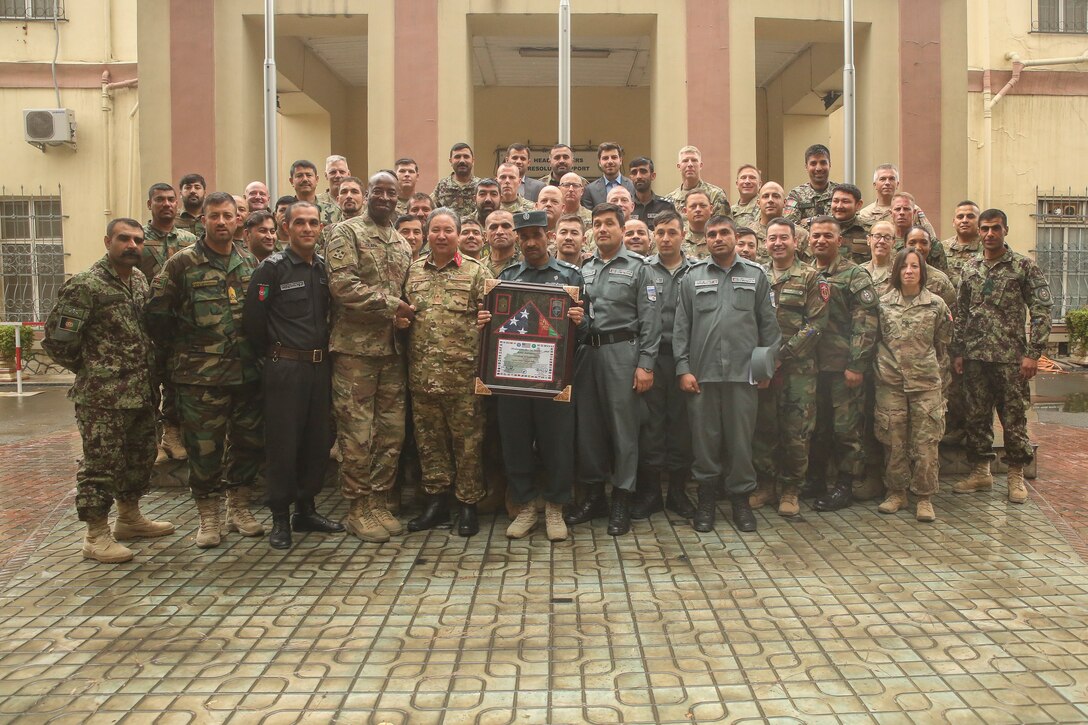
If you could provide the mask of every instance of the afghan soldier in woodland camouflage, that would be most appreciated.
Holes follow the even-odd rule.
[[[154,340],[168,355],[167,374],[175,385],[183,440],[188,455],[190,488],[200,514],[200,527],[195,541],[200,549],[218,546],[221,540],[220,501],[225,490],[227,499],[226,531],[237,531],[247,536],[260,536],[265,531],[247,508],[263,457],[262,405],[257,357],[242,329],[242,306],[257,261],[250,253],[232,241],[238,220],[236,203],[231,195],[216,191],[206,197],[203,209],[207,236],[170,258],[152,284],[152,296],[147,306],[148,328]]]
[[[420,516],[407,523],[410,531],[426,530],[449,520],[449,494],[452,490],[459,504],[458,533],[462,536],[474,536],[479,530],[476,505],[487,493],[482,483],[481,458],[484,424],[483,408],[473,389],[479,332],[476,325],[477,309],[484,297],[484,283],[489,277],[485,267],[458,251],[459,222],[452,210],[439,208],[429,218],[427,239],[430,252],[409,267],[405,296],[417,313],[409,328],[409,386],[412,397],[412,413],[420,455],[423,488],[429,502]]]
[[[822,494],[814,504],[817,511],[834,511],[851,505],[853,485],[865,474],[865,454],[863,440],[865,409],[864,377],[870,368],[878,330],[878,299],[869,276],[864,270],[841,254],[842,243],[837,222],[830,217],[817,217],[812,220],[810,242],[820,276],[830,287],[827,328],[819,337],[817,348],[818,369],[816,426],[810,453],[808,476],[813,494]],[[834,481],[828,491],[826,483],[829,479]]]
[[[481,179],[473,174],[474,160],[472,149],[466,143],[457,143],[451,148],[450,159],[452,173],[439,180],[432,194],[434,208],[445,207],[454,209],[461,218],[475,215],[477,210],[476,203],[476,188]]]
[[[756,470],[758,487],[750,500],[754,509],[774,500],[776,481],[778,486],[779,514],[787,517],[799,514],[798,497],[806,476],[810,442],[815,422],[817,365],[816,361],[818,340],[828,322],[827,304],[830,297],[830,286],[815,270],[796,257],[795,225],[782,218],[770,221],[766,243],[772,259],[767,269],[777,310],[777,318],[783,341],[777,357],[778,368],[768,388],[760,390],[756,432],[753,444],[753,462]]]
[[[1032,260],[1009,249],[1004,242],[1008,229],[1006,214],[998,209],[988,209],[979,216],[979,227],[983,244],[982,254],[964,264],[955,319],[954,366],[962,374],[966,405],[966,447],[969,461],[975,466],[970,476],[953,487],[954,492],[965,493],[991,489],[993,480],[988,466],[993,458],[992,414],[995,407],[1003,427],[1005,459],[1008,465],[1008,497],[1012,503],[1023,503],[1028,498],[1022,469],[1033,460],[1033,452],[1027,433],[1026,409],[1029,403],[1028,381],[1036,374],[1039,357],[1044,353],[1051,326],[1052,298],[1047,281],[1039,267]],[[1031,333],[1025,336],[1025,318]]]
[[[807,228],[811,219],[817,216],[830,215],[832,196],[837,183],[830,180],[830,153],[827,147],[820,144],[814,144],[805,151],[805,163],[809,181],[792,189],[787,196],[785,206],[784,217]]]
[[[87,270],[72,277],[59,291],[57,303],[49,316],[43,346],[53,359],[77,375],[67,397],[74,401],[77,424],[83,442],[83,456],[77,475],[76,507],[79,518],[88,525],[82,550],[83,556],[106,564],[132,560],[133,552],[115,540],[173,534],[173,524],[148,520],[140,513],[139,499],[147,493],[156,450],[155,427],[158,388],[153,378],[154,360],[151,342],[145,327],[143,309],[150,292],[146,278],[138,268],[145,236],[138,222],[131,219],[115,219],[108,224],[105,240],[107,254]],[[108,511],[115,500],[119,512],[113,533],[108,527]]]

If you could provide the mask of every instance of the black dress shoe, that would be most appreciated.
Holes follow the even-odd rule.
[[[629,532],[631,519],[631,492],[614,488],[612,494],[612,501],[607,533],[612,536],[620,536]]]
[[[638,520],[647,519],[653,514],[664,510],[664,501],[661,494],[660,475],[658,471],[639,470],[636,489],[631,505],[631,519]]]
[[[736,529],[741,532],[752,532],[757,530],[757,521],[749,502],[749,493],[731,495],[732,513],[732,517],[733,523]]]
[[[442,524],[449,523],[450,517],[447,497],[445,493],[427,496],[427,503],[420,515],[410,520],[407,525],[408,532],[416,532],[431,529]]]
[[[688,475],[686,471],[671,472],[665,503],[667,509],[686,519],[690,519],[694,517],[696,509],[686,492],[686,482]]]
[[[459,507],[459,512],[457,534],[463,537],[469,537],[473,536],[479,532],[479,524],[476,504],[461,503]]]
[[[714,531],[714,527],[718,489],[718,484],[710,483],[700,483],[698,490],[698,499],[692,525],[695,531],[703,533]]]
[[[852,489],[852,482],[848,480],[840,480],[825,494],[815,500],[814,505],[815,510],[819,512],[828,512],[840,510],[851,506],[853,502]]]
[[[269,535],[268,540],[271,547],[277,549],[289,549],[292,545],[291,527],[289,523],[290,519],[288,512],[273,512],[272,516],[273,522],[271,533]]]
[[[596,518],[609,517],[609,506],[604,494],[604,483],[586,484],[586,495],[581,503],[569,506],[564,513],[564,521],[569,525],[574,525],[584,523]]]
[[[295,513],[291,517],[291,528],[296,532],[340,533],[345,531],[344,526],[337,522],[332,521],[323,516],[316,511],[313,499],[305,499],[297,501]]]

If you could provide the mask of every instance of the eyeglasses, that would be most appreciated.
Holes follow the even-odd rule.
[[[894,236],[887,234],[868,234],[869,238],[875,240],[880,241],[889,242],[894,240]]]
[[[560,187],[565,188],[582,188],[583,186],[582,184],[575,182],[566,182],[564,183],[560,183]]]

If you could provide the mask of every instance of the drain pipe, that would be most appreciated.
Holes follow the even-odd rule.
[[[117,89],[137,87],[138,83],[138,78],[115,82],[110,82],[111,74],[107,70],[102,72],[101,81],[101,109],[104,115],[103,153],[104,185],[104,216],[107,221],[113,217],[113,205],[114,185],[110,166],[113,153],[113,103],[112,92]]]

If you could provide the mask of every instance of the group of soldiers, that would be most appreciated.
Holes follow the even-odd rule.
[[[955,210],[955,235],[941,242],[890,164],[873,172],[874,201],[864,207],[859,187],[832,182],[829,149],[815,144],[804,153],[809,181],[788,192],[747,163],[736,172],[737,201],[703,178],[701,153],[690,145],[677,154],[682,185],[663,197],[654,192],[655,162],[642,156],[625,165],[621,145],[603,142],[597,150],[601,176],[590,183],[572,170],[573,151],[561,143],[551,149],[549,175],[528,178],[529,148],[513,143],[491,178],[476,177],[473,149],[461,142],[450,149],[451,172],[428,194],[417,191],[418,165],[408,157],[362,181],[339,155],[326,160],[327,191],[320,194],[317,165],[301,159],[289,169],[294,194],[272,200],[264,183],[254,180],[240,196],[208,191],[198,173],[149,187],[147,224],[121,217],[108,223],[104,257],[64,285],[47,323],[45,349],[77,376],[71,392],[84,453],[77,477],[77,512],[87,526],[82,555],[103,562],[128,561],[134,553],[119,541],[171,534],[173,524],[147,519],[138,508],[156,461],[185,458],[200,520],[196,546],[214,548],[228,531],[259,537],[265,530],[252,514],[262,470],[274,548],[290,548],[293,532],[350,533],[369,543],[451,522],[462,537],[479,532],[478,507],[489,499],[508,497],[509,538],[527,537],[542,516],[549,540],[566,540],[569,526],[605,517],[612,536],[667,507],[702,532],[713,530],[717,500],[727,496],[737,530],[755,530],[754,508],[774,503],[782,517],[796,516],[808,495],[816,511],[832,511],[888,493],[879,510],[894,514],[916,493],[919,520],[932,521],[940,437],[961,439],[974,470],[953,489],[965,493],[990,489],[994,408],[1003,422],[1011,502],[1027,500],[1022,468],[1033,459],[1026,429],[1027,386],[1049,335],[1051,301],[1046,281],[1033,261],[1008,249],[1006,215],[964,200]],[[509,395],[483,401],[473,390],[480,331],[492,318],[484,306],[487,279],[577,287],[579,301],[566,312],[576,348],[571,402]],[[315,509],[331,455],[350,511],[341,525]],[[415,464],[423,511],[405,525],[397,516],[395,488]],[[106,517],[115,501],[119,512],[112,530]]]

